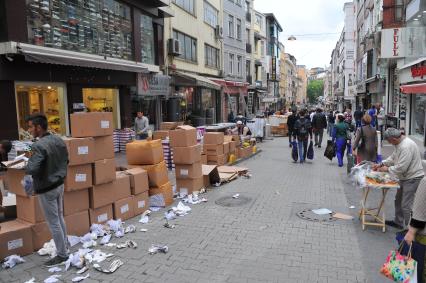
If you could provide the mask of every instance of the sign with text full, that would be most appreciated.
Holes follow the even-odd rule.
[[[405,28],[395,28],[391,29],[382,29],[381,48],[381,58],[400,58],[405,57],[405,51],[404,36]]]
[[[169,94],[170,86],[170,77],[168,76],[155,74],[143,74],[139,73],[137,76],[137,94],[139,95],[162,96],[160,95],[166,96]]]

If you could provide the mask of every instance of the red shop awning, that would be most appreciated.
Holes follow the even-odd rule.
[[[400,88],[400,89],[402,93],[407,94],[426,94],[426,83],[419,83],[421,84],[403,85]]]

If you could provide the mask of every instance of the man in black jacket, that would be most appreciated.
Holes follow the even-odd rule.
[[[51,134],[47,130],[48,123],[46,116],[39,114],[34,114],[27,119],[29,130],[33,137],[39,139],[32,146],[31,156],[30,156],[26,170],[27,174],[32,176],[34,193],[39,196],[39,201],[56,247],[58,255],[45,263],[47,267],[57,266],[65,262],[68,258],[68,245],[66,228],[63,216],[63,205],[64,181],[67,174],[68,156],[67,148],[64,142],[61,138]]]
[[[322,109],[318,108],[315,113],[312,120],[312,126],[315,137],[315,146],[317,146],[321,148],[324,131],[327,127],[327,121],[326,117],[323,113]]]
[[[292,143],[294,131],[294,128],[295,124],[299,117],[298,117],[297,113],[297,109],[293,109],[293,112],[290,108],[290,111],[292,111],[292,114],[288,116],[287,123],[288,129],[289,145],[291,148]]]
[[[364,116],[364,112],[361,110],[360,106],[357,106],[356,111],[354,113],[354,117],[356,125],[356,127],[357,129],[361,127],[362,126],[361,123],[362,117]]]
[[[307,155],[308,142],[310,138],[312,141],[312,128],[311,121],[308,114],[306,110],[301,110],[299,114],[299,118],[295,123],[294,128],[293,135],[295,139],[297,138],[298,143],[298,147],[299,159],[300,163],[304,163]]]

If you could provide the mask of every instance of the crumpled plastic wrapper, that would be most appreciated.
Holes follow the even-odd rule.
[[[88,278],[89,278],[90,274],[89,273],[84,276],[78,276],[73,278],[72,281],[73,282],[80,282]]]
[[[91,233],[95,233],[97,236],[98,237],[103,237],[106,233],[106,232],[103,225],[101,224],[92,224],[91,228],[90,229]]]
[[[5,269],[9,269],[14,267],[18,264],[26,262],[25,261],[23,258],[17,255],[11,255],[5,258],[3,263],[2,266]]]
[[[120,238],[124,236],[124,230],[123,223],[121,220],[121,219],[116,220],[112,220],[112,219],[108,221],[107,224],[110,230],[114,232],[115,237]]]
[[[168,246],[164,245],[152,245],[149,249],[148,251],[151,255],[159,253],[167,253],[169,249]]]
[[[56,256],[57,252],[55,244],[52,238],[51,240],[43,245],[43,246],[37,253],[41,256],[49,255],[52,258]]]
[[[43,281],[45,282],[43,283],[54,283],[59,281],[59,278],[62,276],[59,274],[54,274],[56,275],[52,275]]]

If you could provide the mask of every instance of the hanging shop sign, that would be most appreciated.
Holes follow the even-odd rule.
[[[405,56],[405,46],[403,43],[403,33],[405,32],[405,28],[395,28],[391,29],[382,29],[381,50],[381,58],[400,58]]]
[[[168,76],[156,74],[143,74],[139,73],[137,77],[137,91],[138,95],[162,96],[165,96],[169,94],[170,86],[170,77]]]
[[[415,66],[411,67],[411,74],[413,78],[418,78],[418,77],[422,79],[426,76],[426,65],[422,66]]]

